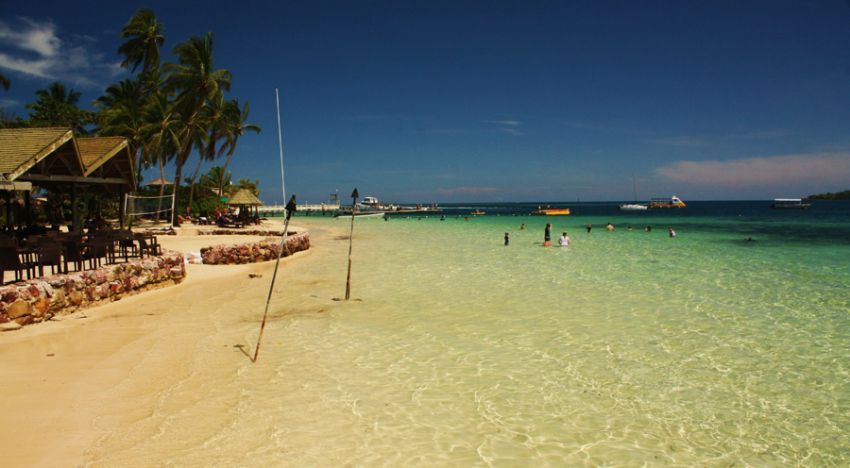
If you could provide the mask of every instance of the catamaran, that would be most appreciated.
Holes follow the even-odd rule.
[[[625,211],[644,211],[649,209],[648,205],[639,203],[637,201],[636,182],[633,174],[633,195],[634,203],[626,204],[621,204],[619,207],[620,210]]]
[[[797,199],[792,199],[776,198],[770,208],[777,209],[806,209],[810,207],[812,203],[804,203],[802,199],[796,198]]]

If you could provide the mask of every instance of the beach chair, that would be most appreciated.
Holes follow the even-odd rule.
[[[17,247],[11,246],[0,246],[0,284],[5,284],[5,271],[14,271],[15,275],[15,281],[23,281],[23,271],[27,270],[27,277],[30,278],[30,271],[28,265],[20,261],[20,256]]]
[[[85,244],[84,255],[84,259],[89,261],[89,268],[92,269],[99,268],[102,264],[101,259],[106,259],[107,263],[110,263],[110,244],[108,240],[103,238],[92,238]]]
[[[141,259],[146,254],[150,256],[157,256],[161,255],[161,249],[159,245],[156,240],[155,235],[150,237],[151,242],[149,242],[145,239],[141,237],[138,238],[139,244],[139,255]]]
[[[67,272],[67,263],[64,263],[64,269],[63,266],[63,248],[61,244],[53,243],[44,243],[37,248],[37,262],[39,270],[39,274],[42,278],[44,275],[44,266],[51,266],[51,274],[56,274],[56,267],[58,267],[61,274],[62,273]]]

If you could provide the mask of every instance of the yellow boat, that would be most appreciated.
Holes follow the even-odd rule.
[[[651,199],[648,207],[649,209],[670,208],[683,208],[687,205],[678,197],[674,195],[673,197],[669,198],[655,198]]]
[[[539,216],[563,216],[572,214],[569,208],[547,208],[545,209],[539,209],[529,214]]]

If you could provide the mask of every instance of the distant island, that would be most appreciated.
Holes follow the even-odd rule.
[[[834,193],[830,192],[819,194],[811,195],[806,198],[816,200],[845,200],[850,199],[850,190],[845,190],[845,191]]]

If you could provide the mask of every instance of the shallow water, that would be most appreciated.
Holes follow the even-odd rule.
[[[259,366],[245,366],[226,381],[196,379],[191,389],[214,399],[215,423],[193,428],[191,415],[205,405],[181,405],[179,388],[160,398],[177,408],[155,432],[156,441],[127,447],[108,441],[102,444],[102,463],[126,461],[152,447],[164,451],[163,462],[173,464],[403,465],[453,466],[638,465],[849,465],[850,459],[850,204],[824,203],[807,212],[773,212],[756,203],[697,205],[678,212],[622,215],[609,205],[580,205],[571,217],[551,219],[518,216],[526,207],[489,207],[503,216],[458,217],[466,207],[447,212],[447,218],[357,219],[355,226],[352,301],[341,303],[328,300],[343,293],[348,219],[297,218],[298,222],[333,235],[299,275],[312,284],[309,295],[280,301],[268,332],[276,337]],[[566,229],[574,240],[570,249],[540,247],[545,222],[554,222],[553,239]],[[198,440],[166,443],[184,437],[189,427]],[[614,233],[601,228],[610,220],[619,226]],[[511,232],[511,246],[502,246],[503,232]],[[678,238],[667,237],[666,226],[676,227]],[[588,222],[596,226],[590,235],[583,228]],[[246,323],[246,337],[256,330]]]

